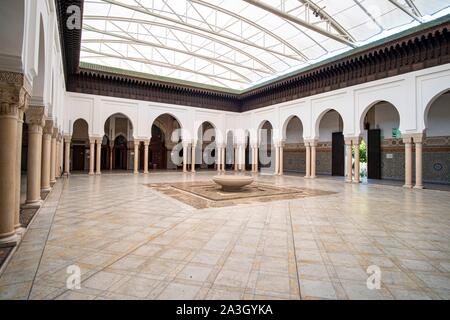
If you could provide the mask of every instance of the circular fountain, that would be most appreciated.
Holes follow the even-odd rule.
[[[232,192],[240,191],[243,187],[251,184],[254,180],[254,178],[250,176],[232,175],[218,175],[220,176],[215,176],[213,177],[213,181],[217,184],[221,186],[223,191]]]

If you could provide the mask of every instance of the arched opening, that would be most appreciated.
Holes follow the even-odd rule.
[[[426,126],[423,153],[423,178],[424,182],[429,183],[450,184],[450,98],[450,90],[440,95],[435,99],[431,103],[427,108],[425,115],[425,122]]]
[[[227,134],[226,140],[225,161],[225,170],[233,170],[233,168],[235,161],[235,157],[234,140],[234,136],[233,131],[229,130]]]
[[[368,109],[363,118],[363,122],[362,141],[360,145],[361,171],[362,182],[368,179],[377,179],[404,180],[404,166],[405,160],[403,143],[399,129],[400,123],[400,116],[395,106],[390,103],[385,101],[381,101],[376,103]]]
[[[175,150],[176,145],[181,142],[181,124],[176,118],[169,114],[163,114],[154,121],[151,129],[152,135],[150,143],[149,163],[149,167],[155,169],[174,170],[178,169],[181,163],[174,163],[172,155],[173,152],[179,152],[179,156],[178,159],[182,159],[183,155],[183,149]],[[141,148],[141,155],[140,157],[142,165],[144,160],[144,148]]]
[[[343,133],[344,124],[341,115],[335,110],[329,110],[323,115],[319,121],[318,131],[319,133],[319,138],[316,153],[316,173],[320,175],[345,176],[345,143]]]
[[[214,126],[210,122],[206,121],[201,124],[198,130],[197,135],[197,142],[195,160],[196,158],[196,168],[205,169],[214,169],[216,161],[215,162],[216,150],[216,131]]]
[[[283,150],[283,166],[285,172],[300,173],[306,173],[306,150],[304,145],[303,132],[303,125],[301,121],[297,116],[294,116],[288,119],[284,129],[284,136],[285,144]]]
[[[271,123],[266,120],[261,125],[258,131],[258,145],[259,149],[258,164],[258,169],[263,173],[273,173],[275,169],[275,147],[273,141],[273,127]]]
[[[90,155],[89,148],[89,132],[88,123],[83,119],[77,119],[73,124],[71,146],[72,161],[71,162],[71,171],[84,171],[89,170],[89,158],[96,155]]]
[[[105,122],[104,129],[105,134],[102,141],[101,152],[101,166],[102,170],[133,170],[134,161],[134,149],[133,126],[129,118],[122,114],[118,113],[110,116]]]

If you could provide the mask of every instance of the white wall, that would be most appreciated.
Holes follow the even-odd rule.
[[[426,120],[428,127],[425,134],[429,137],[440,136],[450,136],[450,94],[446,94],[441,96],[434,102],[431,105],[427,115],[427,120]]]
[[[392,129],[398,129],[399,127],[400,119],[398,113],[394,107],[389,103],[381,102],[374,106],[375,110],[375,118],[374,129],[381,129],[381,136],[385,139],[392,139]]]
[[[243,113],[235,113],[159,103],[66,92],[65,98],[66,112],[65,111],[64,132],[70,132],[70,124],[78,118],[84,118],[89,124],[89,134],[95,136],[103,136],[104,123],[110,115],[119,112],[129,117],[135,129],[133,133],[137,139],[147,139],[151,137],[151,125],[160,114],[169,113],[179,121],[183,129],[185,139],[190,141],[195,138],[199,127],[204,121],[212,122],[218,135],[217,139],[218,143],[224,143],[226,134],[231,129],[234,133],[237,143],[245,143],[245,130],[250,131],[250,143],[255,144],[257,140],[257,133],[264,121],[268,120],[272,124],[274,141],[286,140],[288,123],[295,115],[301,120],[304,139],[320,139],[320,141],[331,141],[331,133],[343,130],[344,136],[354,136],[362,134],[364,118],[369,109],[380,102],[386,101],[393,105],[398,112],[400,119],[392,121],[397,116],[392,108],[387,107],[388,104],[380,104],[380,111],[376,113],[376,119],[386,138],[391,136],[392,128],[399,128],[402,133],[420,133],[425,129],[425,109],[443,92],[444,88],[450,89],[450,63],[440,66],[347,88],[296,100]],[[337,110],[343,121],[339,126],[337,112],[332,116],[326,115],[329,110]],[[448,125],[441,121],[439,132],[447,132]],[[449,81],[442,86],[442,81]],[[294,129],[290,128],[290,136]]]

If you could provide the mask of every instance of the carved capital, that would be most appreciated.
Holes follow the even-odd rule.
[[[46,120],[45,122],[44,129],[43,131],[44,135],[53,135],[53,120]]]
[[[25,112],[28,106],[31,89],[30,85],[23,75],[24,74],[19,73],[0,71],[0,116],[7,116],[18,117],[19,120],[23,119],[23,112]]]
[[[26,111],[25,116],[26,114],[26,123],[31,126],[35,126],[44,127],[45,123],[45,108],[42,106],[30,106]]]
[[[58,128],[53,128],[52,138],[55,139],[59,138],[58,137],[58,133],[59,134]]]

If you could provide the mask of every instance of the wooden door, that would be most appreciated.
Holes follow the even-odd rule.
[[[72,156],[72,170],[75,171],[84,171],[85,169],[85,146],[78,145],[74,145],[73,147]]]
[[[381,179],[381,129],[373,129],[368,131],[368,142],[367,146],[368,152],[368,179]]]
[[[345,176],[345,144],[344,137],[342,132],[337,132],[332,134],[332,176]]]

